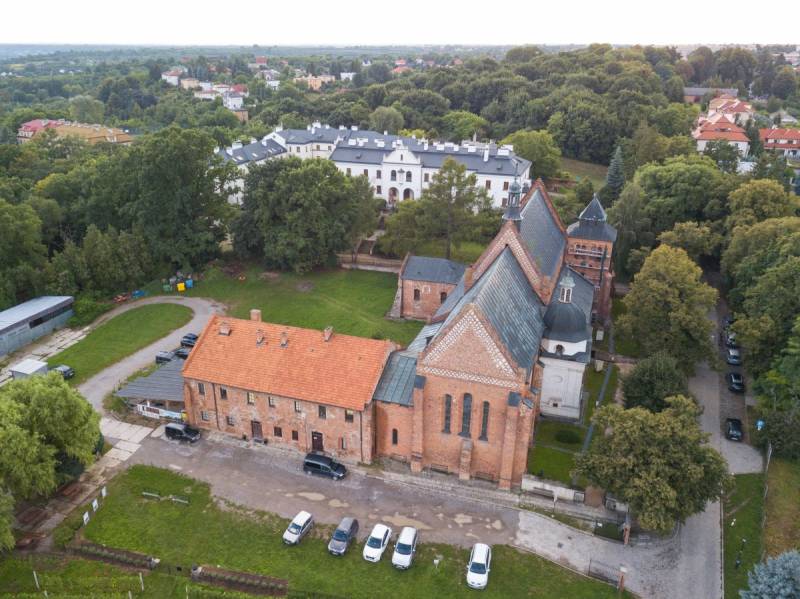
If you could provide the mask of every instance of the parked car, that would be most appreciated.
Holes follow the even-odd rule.
[[[193,443],[199,440],[201,435],[200,431],[183,423],[172,422],[165,425],[165,435],[168,439],[182,441],[186,441]]]
[[[74,369],[66,365],[60,365],[53,368],[52,371],[60,373],[65,380],[73,378],[75,375]]]
[[[726,421],[726,430],[725,435],[727,439],[734,441],[743,441],[743,431],[742,424],[741,420],[734,418],[728,418]]]
[[[729,314],[725,316],[724,320],[724,324],[726,328],[730,327],[735,321],[735,317],[731,314]]]
[[[399,569],[408,569],[411,565],[416,551],[418,538],[418,530],[412,527],[404,527],[401,532],[396,542],[391,562],[393,566]]]
[[[726,347],[731,348],[738,348],[739,346],[736,340],[736,333],[729,330],[727,330],[724,339]]]
[[[328,551],[333,555],[341,556],[346,552],[351,542],[355,540],[359,529],[359,524],[357,519],[349,517],[345,517],[336,528],[328,545]]]
[[[198,339],[198,335],[193,333],[188,333],[182,337],[181,342],[181,347],[194,347]]]
[[[170,361],[175,357],[174,352],[170,351],[158,351],[155,357],[155,364],[162,364],[166,363]]]
[[[471,551],[469,561],[467,566],[466,579],[467,584],[470,588],[477,589],[485,589],[488,584],[488,579],[491,563],[491,547],[482,543],[475,543]]]
[[[743,393],[745,390],[744,379],[742,374],[735,372],[729,372],[726,376],[727,385],[729,390],[736,393]]]
[[[286,544],[295,545],[299,543],[306,534],[310,531],[313,526],[314,521],[312,515],[305,511],[300,511],[290,523],[283,535],[282,539]]]
[[[382,524],[376,524],[373,529],[364,546],[363,552],[363,556],[365,560],[373,562],[379,562],[387,547],[391,539],[392,533],[392,529]]]
[[[345,466],[335,461],[330,457],[314,453],[308,453],[304,459],[303,468],[304,472],[311,474],[315,474],[332,478],[335,480],[341,480],[347,473]]]
[[[742,361],[740,351],[738,348],[728,348],[726,351],[726,362],[730,365],[741,365]]]
[[[188,358],[190,352],[190,348],[184,347],[183,346],[173,351],[174,357],[184,360]]]

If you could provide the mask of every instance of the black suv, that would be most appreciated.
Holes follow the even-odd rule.
[[[66,365],[59,365],[51,370],[60,373],[65,380],[73,378],[75,375],[74,369]]]
[[[733,418],[728,418],[726,421],[726,428],[725,435],[727,439],[734,441],[743,441],[743,431],[742,424],[741,420]]]
[[[165,425],[165,436],[169,439],[181,441],[186,441],[193,443],[200,439],[200,431],[182,423],[177,423],[173,422]]]
[[[303,468],[304,472],[311,474],[315,474],[332,478],[335,480],[339,480],[346,476],[347,471],[344,465],[340,464],[329,457],[320,454],[310,453],[304,458]]]
[[[729,372],[726,376],[727,386],[730,391],[736,393],[743,393],[745,390],[744,380],[743,375],[737,372]]]
[[[186,347],[194,347],[198,338],[198,334],[190,333],[183,336],[181,340],[181,346]]]

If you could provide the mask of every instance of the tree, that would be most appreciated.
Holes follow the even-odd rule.
[[[396,134],[403,127],[404,121],[402,113],[393,107],[379,106],[371,114],[369,118],[370,128],[376,131],[386,131],[392,134]]]
[[[484,136],[489,126],[488,121],[479,115],[464,110],[448,111],[442,119],[442,124],[444,136],[449,139],[457,142],[470,139],[474,136],[480,137]]]
[[[625,184],[624,163],[622,150],[621,146],[617,146],[613,156],[607,173],[605,189],[609,205],[618,199],[623,189]]]
[[[796,215],[800,206],[796,197],[786,192],[782,185],[772,179],[763,179],[746,182],[729,195],[730,216],[726,219],[726,227],[730,231],[739,226],[748,226],[772,218]]]
[[[614,253],[617,271],[629,274],[635,273],[626,268],[631,251],[638,247],[652,245],[655,239],[651,231],[651,222],[645,211],[645,204],[641,189],[636,183],[631,182],[626,185],[617,201],[608,211],[608,222],[617,228],[618,235]]]
[[[251,168],[246,177],[242,211],[232,225],[234,249],[241,255],[260,258],[270,267],[305,272],[316,266],[331,263],[337,252],[352,248],[359,237],[373,232],[377,220],[378,203],[365,177],[352,178],[345,175],[330,161],[319,159],[302,161],[295,157]]]
[[[581,160],[600,163],[604,163],[613,152],[619,124],[614,114],[606,105],[601,97],[586,97],[576,96],[573,98],[566,98],[560,109],[548,119],[547,128],[565,155]]]
[[[684,395],[688,393],[687,379],[676,358],[664,352],[658,352],[638,362],[631,372],[622,379],[622,387],[626,408],[642,407],[652,412],[659,412],[667,408],[666,398],[675,395]]]
[[[800,596],[800,553],[796,550],[791,550],[774,557],[770,557],[763,563],[756,564],[748,574],[748,589],[740,592],[741,599],[789,599]]]
[[[676,223],[672,230],[661,233],[658,238],[660,243],[683,249],[693,261],[698,262],[701,257],[715,255],[722,242],[722,237],[718,234],[713,232],[707,224],[689,221],[680,223]]]
[[[739,152],[736,147],[724,140],[715,140],[708,143],[703,151],[703,155],[710,157],[717,165],[721,171],[732,174],[737,172],[738,165],[740,157]]]
[[[574,189],[576,199],[585,207],[592,199],[594,195],[594,186],[592,182],[588,177],[583,177],[577,184]]]
[[[661,350],[682,359],[681,367],[688,372],[693,370],[695,362],[714,356],[713,326],[707,315],[716,303],[717,291],[701,281],[701,270],[682,249],[661,245],[651,253],[634,279],[630,292],[623,301],[628,311],[620,319],[620,328],[638,340],[646,355]]]
[[[0,198],[0,310],[32,296],[40,286],[38,282],[38,272],[46,263],[46,248],[42,243],[41,222],[33,208],[27,204],[13,205]]]
[[[70,115],[73,120],[83,123],[92,124],[101,124],[104,119],[105,105],[100,101],[86,95],[79,95],[70,99],[69,106]]]
[[[452,246],[462,240],[460,232],[470,221],[476,212],[491,209],[491,200],[484,189],[477,187],[477,178],[473,173],[467,174],[466,166],[448,157],[437,173],[433,175],[430,185],[424,192],[420,200],[422,205],[421,218],[417,218],[417,224],[423,237],[429,239],[442,239],[445,244],[445,258],[450,259]]]
[[[501,144],[509,144],[513,146],[516,154],[521,157],[531,161],[530,175],[532,179],[556,177],[559,173],[561,153],[550,133],[545,130],[536,131],[522,130],[511,134],[502,140]]]
[[[505,61],[512,63],[521,63],[528,62],[541,55],[542,55],[542,50],[536,46],[532,45],[523,45],[525,46],[520,46],[509,49],[505,56]]]
[[[669,532],[676,522],[684,522],[687,517],[704,510],[708,502],[718,500],[730,486],[731,480],[725,460],[717,451],[707,444],[710,435],[700,430],[697,420],[701,411],[692,399],[680,395],[666,399],[667,408],[657,414],[640,407],[625,410],[616,405],[602,407],[596,412],[593,421],[599,436],[586,453],[580,454],[576,460],[575,474],[584,476],[594,485],[601,487],[628,504],[644,528],[662,533]]]
[[[793,95],[797,92],[798,86],[797,78],[791,67],[787,65],[780,69],[774,79],[772,85],[772,93],[776,96],[782,99],[786,99]]]
[[[0,493],[0,550],[9,550],[15,546],[16,540],[12,528],[14,520],[14,500],[12,495],[3,489]]]

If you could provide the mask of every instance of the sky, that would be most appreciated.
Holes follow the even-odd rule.
[[[698,44],[800,43],[800,39],[791,39],[792,27],[755,27],[750,19],[738,17],[753,13],[752,0],[726,0],[722,19],[711,10],[711,3],[694,0],[537,0],[492,2],[472,0],[397,0],[391,1],[339,0],[232,0],[141,0],[120,2],[113,0],[37,0],[30,4],[13,0],[0,3],[0,43],[188,45],[400,45],[445,44],[489,45],[506,44],[583,44],[595,42],[667,45]],[[787,37],[775,39],[776,32]]]

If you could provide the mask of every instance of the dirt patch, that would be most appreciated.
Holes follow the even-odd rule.
[[[619,382],[615,391],[615,394],[613,398],[614,403],[620,405],[624,405],[624,396],[622,388],[622,378],[630,373],[635,366],[635,364],[625,363],[617,363],[616,365],[619,371]]]
[[[277,281],[280,277],[280,273],[272,271],[263,271],[259,276],[260,279],[266,281]]]
[[[314,284],[309,281],[301,281],[295,285],[295,288],[298,292],[307,293],[314,289]]]

